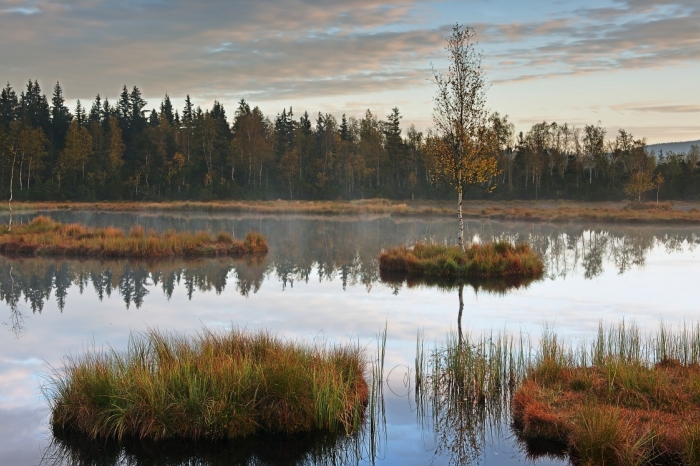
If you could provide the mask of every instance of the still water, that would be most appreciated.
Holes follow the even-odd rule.
[[[429,346],[439,345],[458,324],[458,291],[381,281],[376,258],[383,247],[423,240],[454,243],[457,223],[446,219],[397,219],[389,217],[324,217],[205,214],[161,214],[49,212],[49,216],[61,221],[129,228],[137,224],[152,229],[227,231],[241,238],[251,229],[266,235],[271,252],[261,261],[236,261],[228,259],[149,261],[0,258],[0,465],[73,464],[369,464],[566,464],[555,457],[530,458],[511,432],[507,414],[458,425],[438,417],[416,404],[412,382],[417,332],[422,332]],[[360,342],[371,356],[376,350],[378,332],[387,329],[384,396],[385,410],[375,431],[350,438],[266,439],[210,448],[96,445],[54,439],[48,424],[48,406],[41,393],[42,378],[67,355],[76,355],[93,346],[123,348],[131,332],[154,328],[192,333],[204,327],[225,329],[234,326],[253,330],[263,328],[288,338],[309,341]],[[610,325],[623,319],[635,321],[642,330],[654,330],[661,321],[671,325],[699,321],[700,231],[697,227],[621,226],[586,224],[560,225],[471,221],[466,224],[467,236],[481,242],[499,238],[527,242],[545,258],[546,278],[505,293],[490,293],[488,287],[465,288],[462,328],[474,334],[494,330],[530,333],[535,341],[545,323],[574,343],[593,338],[600,321]],[[14,222],[26,222],[37,214],[14,215]]]

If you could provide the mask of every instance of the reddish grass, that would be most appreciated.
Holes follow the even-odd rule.
[[[123,230],[112,227],[100,228],[90,228],[77,224],[63,224],[41,216],[24,225],[16,226],[10,231],[6,230],[0,233],[0,253],[26,255],[77,256],[151,258],[157,258],[177,256],[223,256],[240,257],[248,255],[265,254],[268,250],[265,239],[260,233],[250,232],[243,241],[233,239],[229,233],[221,232],[214,239],[206,232],[193,233],[169,231],[162,233],[146,231],[140,226],[133,227],[127,234]]]
[[[662,464],[692,465],[699,459],[700,444],[700,367],[696,364],[682,365],[676,361],[668,360],[652,367],[615,361],[589,367],[559,367],[554,371],[537,366],[512,398],[513,419],[520,436],[531,441],[553,441],[567,445],[575,463],[591,465]]]
[[[403,246],[383,251],[379,259],[380,271],[384,273],[398,273],[429,278],[438,277],[445,279],[460,277],[502,278],[507,277],[524,277],[539,278],[543,273],[544,265],[540,257],[532,251],[527,244],[513,245],[507,242],[496,242],[484,244],[473,244],[463,252],[459,247],[434,244],[417,243],[411,248]]]

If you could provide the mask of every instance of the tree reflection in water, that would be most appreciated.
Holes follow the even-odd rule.
[[[56,258],[18,258],[0,257],[0,298],[10,308],[10,318],[5,322],[18,336],[23,331],[23,318],[20,306],[22,299],[33,313],[40,313],[53,292],[59,310],[65,309],[69,289],[74,286],[82,293],[91,287],[100,299],[118,292],[127,308],[142,306],[150,290],[157,287],[170,299],[177,286],[184,286],[190,300],[196,291],[221,293],[234,279],[236,290],[245,297],[257,292],[266,277],[275,277],[284,289],[317,277],[319,282],[339,279],[344,290],[350,285],[362,285],[369,291],[377,283],[383,281],[394,285],[395,294],[402,288],[395,277],[381,277],[376,260],[384,244],[386,224],[378,224],[375,232],[362,230],[373,223],[317,222],[307,220],[306,237],[298,237],[293,228],[283,222],[275,225],[288,228],[270,236],[270,253],[265,259],[250,261],[207,259],[195,261],[176,260],[155,262],[114,260],[71,260]],[[668,253],[692,250],[700,243],[700,236],[688,229],[661,229],[658,235],[648,229],[619,227],[614,230],[590,230],[575,226],[562,227],[531,225],[526,230],[501,224],[483,223],[468,223],[468,232],[474,238],[485,240],[503,239],[515,242],[525,241],[544,258],[546,277],[552,279],[582,273],[585,278],[591,279],[603,273],[606,264],[612,264],[621,275],[633,267],[644,267],[646,255],[657,245],[663,245]],[[492,292],[510,287],[514,283],[474,281],[462,284]],[[417,236],[415,222],[408,225],[409,237]],[[410,278],[401,278],[409,286],[413,286]],[[404,225],[391,223],[394,230]],[[457,282],[449,286],[460,287]]]

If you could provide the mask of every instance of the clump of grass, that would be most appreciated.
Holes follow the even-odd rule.
[[[637,211],[671,211],[673,210],[672,206],[670,202],[666,201],[666,202],[657,203],[653,202],[631,202],[624,207],[624,210]]]
[[[55,428],[80,432],[91,438],[132,438],[157,441],[168,439],[215,440],[242,437],[262,432],[288,434],[320,430],[348,433],[358,428],[368,401],[368,386],[364,377],[366,363],[363,350],[356,345],[336,346],[321,345],[309,346],[280,340],[265,332],[253,333],[234,330],[223,335],[204,331],[192,338],[177,334],[154,331],[132,335],[125,351],[91,351],[78,358],[66,358],[62,369],[54,372],[45,391],[52,410],[51,422]]]
[[[219,233],[214,239],[206,232],[191,233],[170,231],[160,234],[153,231],[146,231],[140,226],[132,227],[128,233],[114,227],[92,228],[77,224],[63,224],[46,217],[39,216],[27,224],[15,227],[12,231],[4,231],[0,233],[0,253],[27,255],[46,255],[150,258],[180,256],[225,256],[240,257],[248,255],[265,254],[268,250],[266,240],[260,233],[250,232],[244,241],[236,240],[228,233]]]
[[[499,278],[508,277],[522,277],[537,278],[543,275],[544,265],[541,258],[524,243],[516,245],[503,241],[484,244],[473,244],[464,251],[457,246],[417,243],[412,247],[403,246],[387,250],[380,255],[379,262],[380,271],[386,273],[401,273],[413,276],[426,277],[439,277],[445,279],[463,277]]]
[[[261,233],[255,232],[249,232],[246,237],[244,241],[244,245],[247,250],[253,253],[264,253],[268,252],[268,247],[266,241],[264,237]]]
[[[686,327],[673,333],[662,325],[655,335],[642,336],[636,326],[623,323],[609,329],[599,328],[598,336],[589,348],[567,349],[550,334],[545,334],[540,355],[528,371],[528,375],[512,399],[512,415],[520,436],[528,440],[556,441],[567,445],[572,456],[579,464],[593,465],[662,464],[698,464],[700,446],[700,327]]]

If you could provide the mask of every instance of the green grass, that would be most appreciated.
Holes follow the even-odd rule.
[[[253,333],[235,330],[222,334],[203,331],[194,337],[155,331],[132,335],[125,351],[90,351],[78,358],[66,358],[63,366],[50,377],[45,392],[51,408],[51,421],[55,428],[80,432],[91,438],[119,439],[128,438],[158,441],[167,439],[210,440],[239,438],[259,433],[290,434],[320,430],[347,433],[356,430],[362,421],[370,393],[364,375],[366,364],[364,353],[357,345],[334,346],[322,345],[310,346],[278,339],[265,332]]]
[[[383,251],[379,259],[380,272],[404,274],[415,277],[448,279],[461,278],[540,278],[544,270],[542,259],[525,244],[513,245],[505,240],[486,244],[473,244],[463,251],[457,246],[417,243],[412,247],[403,246]]]
[[[169,231],[162,233],[146,231],[140,226],[134,227],[128,232],[113,227],[99,228],[91,228],[76,224],[62,224],[40,215],[27,224],[16,226],[10,231],[6,229],[0,233],[0,253],[24,255],[112,257],[147,258],[159,258],[177,256],[223,256],[240,257],[248,255],[259,255],[267,253],[268,249],[265,239],[260,233],[250,232],[243,241],[234,239],[229,233],[221,232],[213,238],[206,232],[193,233]]]

